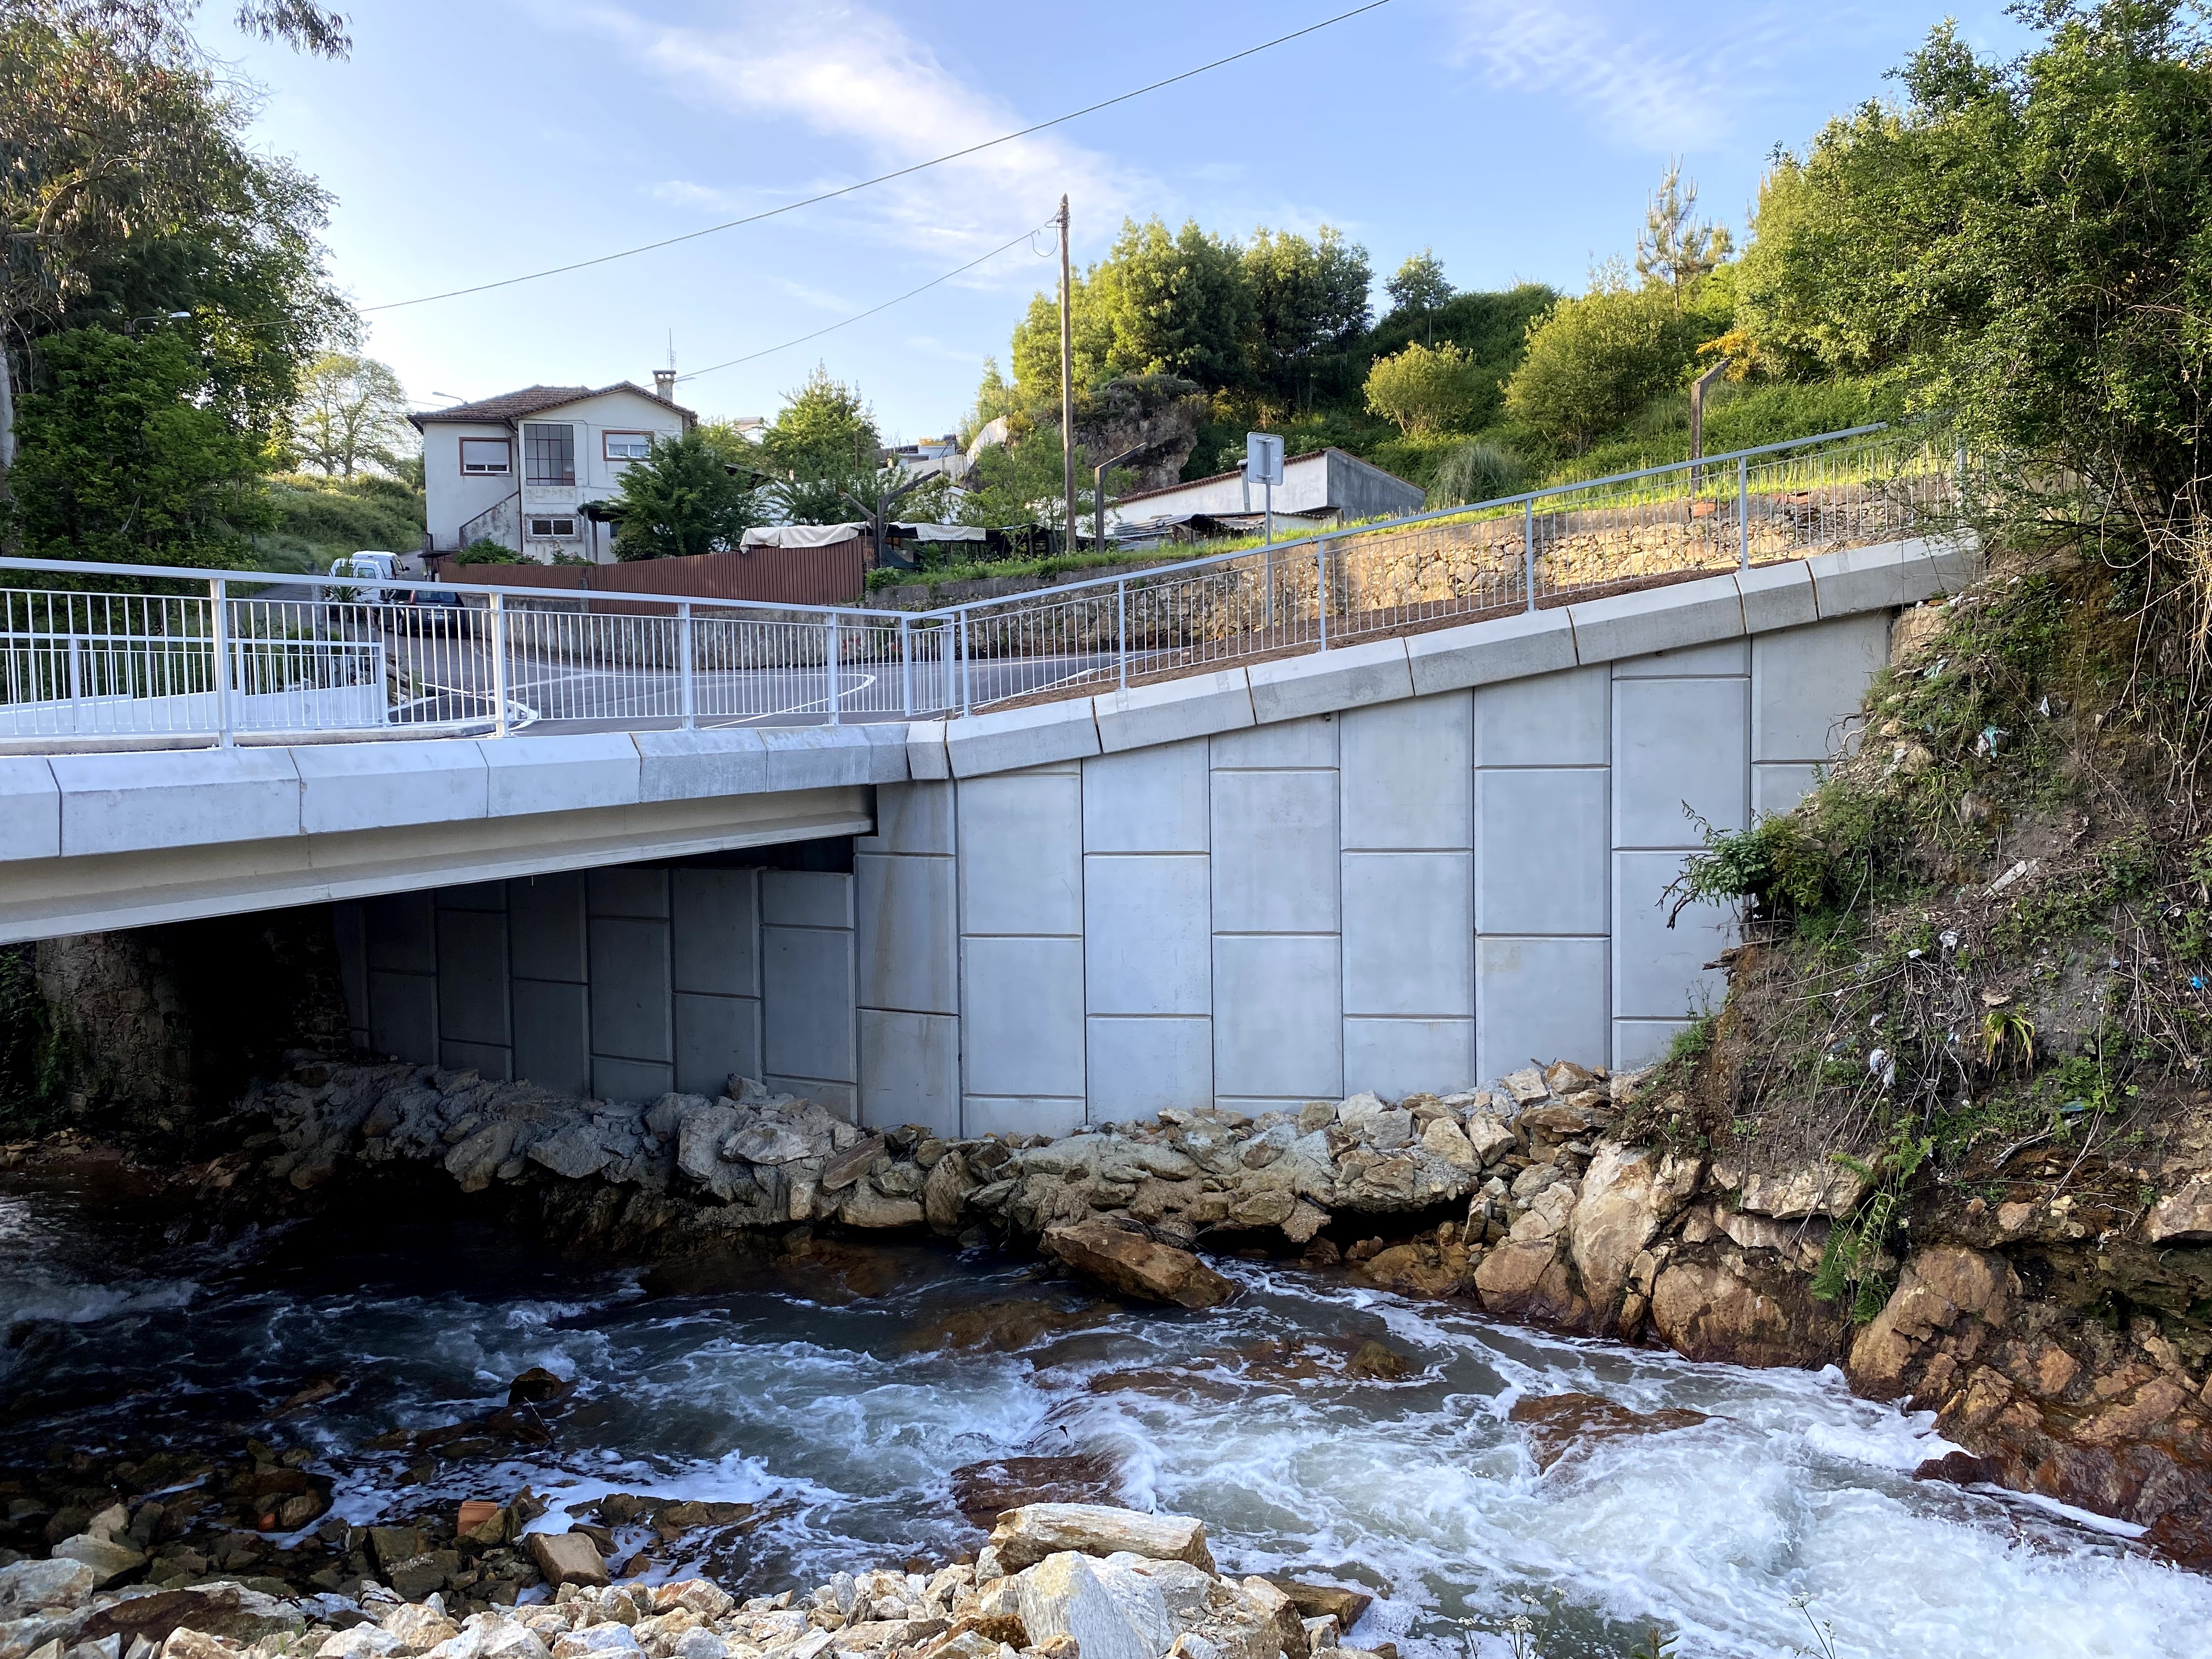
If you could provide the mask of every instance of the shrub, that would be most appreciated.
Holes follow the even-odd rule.
[[[454,554],[454,562],[459,564],[518,564],[522,562],[520,556],[514,550],[488,538],[477,538]]]
[[[1509,452],[1492,442],[1478,441],[1450,451],[1438,467],[1429,491],[1428,506],[1435,507],[1474,503],[1518,493],[1527,486],[1522,463]]]
[[[1396,423],[1403,433],[1418,435],[1462,428],[1485,399],[1484,370],[1469,352],[1449,342],[1434,349],[1416,342],[1394,356],[1376,360],[1364,386],[1367,407]]]
[[[1697,338],[1706,337],[1697,314],[1678,313],[1670,288],[1601,289],[1578,299],[1564,300],[1530,330],[1527,356],[1505,386],[1507,412],[1553,440],[1578,447],[1621,425],[1652,398],[1674,387],[1692,360]]]

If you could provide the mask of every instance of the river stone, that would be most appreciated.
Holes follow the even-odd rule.
[[[112,1634],[120,1636],[126,1652],[140,1639],[160,1645],[178,1631],[188,1630],[240,1642],[252,1642],[265,1636],[299,1631],[305,1620],[300,1605],[231,1581],[216,1581],[185,1589],[131,1595],[95,1611],[86,1620],[79,1634],[82,1640],[95,1641]]]
[[[868,1171],[877,1157],[885,1151],[885,1143],[883,1135],[872,1134],[830,1159],[824,1167],[820,1182],[820,1190],[825,1193],[835,1193],[852,1185]]]
[[[1342,1587],[1286,1579],[1273,1580],[1304,1618],[1334,1618],[1340,1635],[1348,1634],[1373,1602],[1373,1596],[1362,1591]]]
[[[62,1554],[52,1559],[23,1560],[0,1568],[0,1613],[19,1618],[22,1612],[82,1606],[99,1584],[98,1574],[92,1566]]]
[[[745,1172],[723,1162],[720,1152],[724,1141],[731,1137],[741,1119],[736,1109],[719,1104],[686,1110],[678,1127],[678,1166],[680,1171],[707,1188],[719,1200],[726,1203],[750,1195],[756,1188]]]
[[[399,1640],[374,1625],[364,1625],[332,1634],[317,1650],[316,1659],[390,1659],[404,1651]]]
[[[1238,1587],[1255,1607],[1273,1623],[1286,1659],[1309,1659],[1308,1645],[1301,1614],[1294,1602],[1281,1589],[1261,1577],[1247,1577]]]
[[[925,1219],[924,1206],[917,1198],[889,1196],[878,1189],[872,1181],[862,1181],[854,1186],[837,1211],[840,1218],[848,1224],[867,1229],[884,1229],[921,1225]]]
[[[1016,1577],[1020,1616],[1032,1646],[1046,1649],[1057,1637],[1073,1638],[1082,1659],[1158,1659],[1166,1644],[1155,1644],[1152,1635],[1137,1626],[1102,1581],[1100,1572],[1080,1553],[1064,1552],[1048,1556]],[[1158,1606],[1158,1623],[1164,1629],[1169,1625],[1164,1602]]]
[[[601,1142],[599,1133],[589,1122],[576,1122],[531,1147],[527,1157],[567,1179],[580,1180],[595,1174],[615,1160],[615,1154]]]
[[[1046,1229],[1039,1247],[1074,1269],[1122,1294],[1196,1309],[1214,1307],[1231,1298],[1235,1286],[1192,1253],[1161,1244],[1098,1219]]]
[[[586,1659],[586,1656],[630,1656],[642,1652],[630,1626],[618,1622],[605,1622],[559,1635],[551,1647],[552,1659]]]
[[[380,1622],[384,1632],[398,1644],[398,1650],[404,1654],[422,1654],[460,1633],[459,1625],[433,1607],[416,1605],[412,1601],[393,1608]]]
[[[533,1561],[548,1584],[575,1583],[604,1588],[611,1580],[606,1567],[592,1540],[585,1534],[572,1531],[565,1534],[530,1534],[527,1544]]]
[[[1601,1145],[1585,1172],[1569,1222],[1570,1253],[1601,1329],[1608,1328],[1627,1284],[1631,1265],[1695,1192],[1699,1173],[1698,1161],[1607,1142]]]
[[[1155,1560],[1184,1560],[1210,1573],[1215,1570],[1201,1522],[1194,1517],[1147,1514],[1108,1505],[1038,1504],[1008,1510],[1000,1516],[988,1541],[1005,1571],[1017,1573],[1054,1553],[1072,1551],[1103,1558],[1124,1553]]]
[[[106,1588],[143,1567],[148,1559],[138,1551],[125,1544],[88,1533],[66,1539],[53,1547],[52,1557],[74,1560],[86,1565],[96,1577],[96,1588]]]

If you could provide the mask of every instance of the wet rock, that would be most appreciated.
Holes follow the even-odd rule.
[[[1042,1248],[1076,1271],[1101,1282],[1119,1293],[1192,1309],[1212,1308],[1231,1298],[1235,1286],[1190,1252],[1169,1247],[1100,1220],[1048,1230],[1042,1241]]]
[[[1202,1522],[1193,1517],[1152,1515],[1105,1505],[1049,1504],[1028,1505],[1001,1516],[988,1541],[1006,1571],[1016,1573],[1057,1553],[1071,1552],[1103,1557],[1125,1553],[1156,1560],[1182,1560],[1209,1572],[1215,1571]]]
[[[233,1582],[217,1582],[185,1589],[136,1595],[92,1613],[78,1632],[82,1640],[94,1641],[118,1635],[126,1654],[141,1640],[160,1646],[179,1632],[190,1631],[241,1642],[296,1631],[303,1621],[299,1603]]]
[[[888,1195],[880,1190],[872,1180],[855,1182],[838,1208],[838,1218],[850,1226],[875,1230],[921,1226],[927,1218],[923,1204],[915,1198]]]
[[[1407,1376],[1412,1368],[1410,1361],[1381,1342],[1370,1339],[1362,1342],[1352,1357],[1346,1369],[1350,1376],[1368,1380],[1396,1381]]]
[[[552,1585],[574,1584],[604,1587],[611,1582],[606,1565],[590,1538],[573,1530],[566,1534],[531,1534],[526,1542],[532,1559],[545,1581]]]
[[[97,1589],[118,1583],[145,1566],[147,1556],[125,1544],[89,1532],[65,1540],[53,1547],[52,1556],[74,1560],[86,1566],[95,1577]]]
[[[66,1557],[44,1560],[24,1560],[0,1567],[0,1618],[17,1619],[27,1613],[52,1608],[72,1608],[82,1605],[100,1583],[98,1572],[90,1565]]]
[[[1691,1359],[1761,1366],[1819,1366],[1837,1355],[1848,1334],[1847,1317],[1835,1304],[1814,1300],[1807,1279],[1781,1267],[1762,1270],[1736,1254],[1708,1260],[1670,1261],[1656,1277],[1649,1314],[1655,1331],[1676,1352]]]
[[[1852,1342],[1847,1370],[1855,1389],[1872,1398],[1888,1400],[1924,1386],[1931,1392],[1948,1393],[1947,1383],[1991,1346],[2020,1291],[2018,1278],[2000,1257],[1960,1247],[1944,1246],[1922,1250],[1908,1260],[1889,1301]]]
[[[950,1479],[954,1504],[975,1526],[993,1526],[1003,1513],[1032,1504],[1050,1504],[1109,1506],[1121,1492],[1122,1471],[1119,1459],[1103,1452],[1079,1452],[1054,1455],[1011,1456],[967,1465],[952,1471]]]
[[[1582,1180],[1568,1225],[1571,1256],[1600,1330],[1610,1329],[1627,1284],[1632,1264],[1695,1193],[1700,1171],[1698,1161],[1607,1142],[1600,1147]]]
[[[1532,1452],[1540,1469],[1547,1471],[1566,1456],[1607,1440],[1628,1436],[1653,1434],[1691,1427],[1709,1420],[1707,1414],[1676,1407],[1641,1413],[1599,1396],[1582,1392],[1517,1400],[1508,1413],[1509,1419],[1527,1428]]]
[[[1304,1619],[1333,1618],[1340,1635],[1347,1634],[1372,1604],[1373,1597],[1364,1592],[1342,1587],[1279,1577],[1271,1581],[1287,1596]]]
[[[2143,1224],[2144,1237],[2154,1244],[2212,1242],[2212,1174],[2195,1176],[2177,1192],[2159,1197]]]

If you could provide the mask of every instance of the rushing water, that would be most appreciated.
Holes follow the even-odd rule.
[[[1526,1612],[1549,1659],[1625,1653],[1649,1626],[1675,1632],[1688,1656],[1779,1656],[1814,1644],[1805,1610],[1832,1626],[1838,1654],[1922,1658],[2203,1656],[2212,1636],[2212,1581],[2160,1565],[2119,1537],[2019,1501],[1910,1479],[1936,1443],[1922,1420],[1851,1398],[1838,1376],[1705,1366],[1608,1345],[1562,1340],[1275,1266],[1227,1263],[1246,1294],[1216,1313],[1121,1310],[1007,1258],[903,1245],[830,1263],[654,1272],[579,1267],[466,1219],[410,1215],[333,1218],[216,1245],[172,1246],[149,1228],[96,1217],[65,1194],[0,1188],[0,1462],[40,1458],[56,1438],[84,1447],[264,1433],[272,1407],[319,1373],[345,1377],[346,1391],[274,1432],[315,1449],[338,1479],[336,1510],[355,1522],[529,1482],[572,1509],[613,1490],[763,1504],[769,1514],[738,1570],[756,1590],[972,1547],[981,1540],[952,1503],[951,1471],[994,1456],[1091,1450],[1119,1457],[1128,1502],[1203,1516],[1224,1568],[1300,1571],[1369,1585],[1380,1597],[1357,1636],[1396,1639],[1408,1659],[1504,1654],[1503,1620]],[[398,1462],[361,1449],[393,1425],[427,1428],[505,1402],[507,1380],[534,1364],[579,1380],[554,1446],[526,1460],[449,1470],[426,1486],[395,1486]],[[1687,1429],[1605,1440],[1541,1473],[1507,1412],[1517,1397],[1595,1393],[1637,1410],[1689,1407],[1711,1419]],[[1397,1382],[1353,1378],[1346,1356],[1376,1337],[1412,1362]]]

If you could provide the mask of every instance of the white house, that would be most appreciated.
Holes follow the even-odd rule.
[[[1409,515],[1421,511],[1426,496],[1419,487],[1340,449],[1330,447],[1288,458],[1284,464],[1284,483],[1273,489],[1273,508],[1278,515],[1296,515],[1316,524]],[[1128,531],[1192,515],[1229,520],[1262,514],[1267,500],[1264,486],[1249,482],[1241,469],[1125,495],[1108,507],[1109,529]]]
[[[496,542],[535,562],[550,563],[557,554],[605,563],[613,558],[610,529],[597,504],[617,494],[623,466],[646,455],[654,437],[674,437],[696,423],[696,414],[672,402],[673,374],[657,370],[653,392],[626,381],[601,388],[538,386],[459,405],[415,413],[409,419],[422,433],[428,551],[454,551],[480,538]]]

